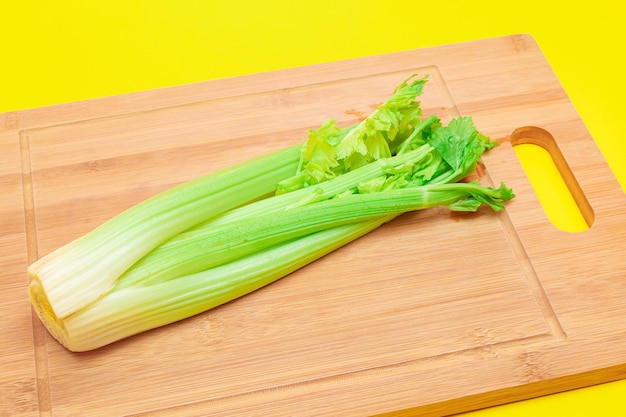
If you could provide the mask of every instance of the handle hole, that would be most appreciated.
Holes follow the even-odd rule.
[[[541,127],[527,126],[515,130],[511,136],[511,143],[518,158],[549,220],[555,227],[568,232],[581,232],[587,230],[594,224],[594,212],[552,135]]]

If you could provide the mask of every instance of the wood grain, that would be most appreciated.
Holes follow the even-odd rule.
[[[533,39],[521,35],[404,52],[227,79],[0,115],[0,310],[5,323],[0,344],[0,416],[87,416],[378,415],[450,414],[626,377],[626,197]],[[201,315],[145,333],[92,352],[74,354],[59,346],[32,316],[26,293],[26,264],[86,232],[122,210],[166,188],[238,161],[303,140],[307,131],[331,116],[344,126],[366,115],[411,73],[429,74],[430,80],[421,99],[425,113],[434,113],[446,120],[458,115],[471,115],[481,131],[502,143],[484,157],[484,184],[506,183],[518,195],[502,213],[452,214],[442,208],[404,215],[384,227],[263,289]],[[565,233],[549,223],[510,143],[546,140],[531,128],[525,138],[511,133],[525,126],[538,126],[550,135],[582,209],[591,227],[582,233]]]

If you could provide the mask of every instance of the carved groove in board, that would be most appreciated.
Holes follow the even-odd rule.
[[[20,130],[19,137],[22,178],[25,230],[26,234],[27,258],[29,264],[38,259],[38,252],[36,219],[30,153],[30,144],[28,135]],[[37,394],[40,417],[51,416],[52,410],[50,397],[48,365],[46,343],[47,337],[47,332],[42,323],[35,314],[31,314],[33,341],[37,387]]]
[[[496,213],[502,226],[505,231],[514,253],[522,270],[523,270],[532,292],[544,317],[553,337],[557,340],[566,340],[567,336],[562,327],[547,296],[538,276],[530,260],[513,224],[506,210]],[[434,67],[432,77],[436,84],[448,110],[452,117],[460,117],[461,114],[445,81],[438,68]],[[481,172],[482,181],[485,185],[494,187],[495,183],[492,179],[489,173],[488,167],[484,166],[482,174]],[[512,136],[519,140],[519,136],[523,136],[522,132],[526,133],[529,128],[520,128],[515,130]],[[591,218],[592,214],[585,218]]]
[[[531,290],[544,317],[553,337],[557,340],[566,340],[567,336],[561,325],[551,304],[540,280],[508,213],[506,208],[496,214],[503,228],[520,267],[524,274]],[[485,166],[483,179],[486,186],[496,187],[489,173],[488,167]]]
[[[507,235],[512,248],[520,266],[524,272],[531,290],[544,317],[553,337],[558,340],[566,340],[567,336],[559,321],[540,280],[510,218],[505,209],[497,214],[498,217]]]
[[[448,112],[453,118],[460,117],[461,114],[456,103],[453,98],[451,93],[441,73],[437,67],[433,67],[431,74],[433,80],[437,86]]]
[[[456,360],[460,357],[480,357],[484,359],[496,358],[508,348],[517,349],[542,341],[560,337],[560,326],[554,317],[550,305],[521,245],[512,244],[516,257],[524,262],[528,262],[530,270],[524,269],[524,274],[519,276],[521,282],[525,279],[531,281],[534,295],[538,301],[543,315],[549,323],[549,332],[544,328],[541,333],[512,338],[502,342],[495,342],[490,333],[490,329],[477,329],[473,336],[478,346],[464,348],[451,352],[423,357],[412,358],[403,362],[387,363],[380,366],[368,368],[365,364],[351,372],[319,377],[306,382],[296,382],[283,385],[261,387],[260,389],[207,400],[203,404],[210,404],[214,401],[222,403],[250,396],[261,397],[270,393],[274,394],[286,391],[300,391],[332,387],[346,380],[365,380],[373,375],[392,375],[400,369],[422,369],[436,363]],[[43,127],[39,127],[25,132],[20,136],[22,141],[22,158],[26,158],[23,170],[25,177],[25,187],[30,187],[29,193],[25,192],[25,198],[29,198],[25,205],[32,208],[34,214],[35,203],[33,192],[33,181],[30,163],[30,145],[37,146],[37,135],[53,134],[62,124]],[[438,113],[447,112],[451,117],[459,116],[459,111],[441,75],[436,67],[422,67],[418,69],[420,75],[424,75],[424,71],[428,71],[435,82],[443,106],[436,106]],[[46,381],[45,389],[39,391],[42,401],[42,409],[49,409],[49,390],[47,384],[47,372],[48,360],[45,348],[46,333],[41,333],[43,343],[36,344],[38,367],[38,375],[42,375],[41,381]],[[33,248],[29,247],[29,257],[36,256],[37,252],[36,220],[34,216],[30,221],[28,239]],[[120,120],[146,114],[166,114],[171,108],[166,107],[150,111],[133,113],[129,115],[104,118],[107,122]],[[505,229],[509,242],[518,238],[510,223],[503,222],[504,214],[498,218]],[[77,122],[68,123],[64,126],[82,124],[82,128],[90,128],[90,123],[97,119],[88,119]],[[179,109],[187,109],[205,102],[195,102],[190,104],[175,106]],[[173,406],[162,409],[164,414],[174,414],[178,407]],[[399,75],[400,79],[410,74],[411,70],[390,73]],[[309,87],[289,89],[290,98],[285,104],[292,99],[295,92]],[[259,93],[257,98],[265,98],[269,93]],[[52,370],[55,363],[53,357],[50,361]],[[32,144],[27,133],[33,133]],[[485,180],[491,182],[491,178],[486,174]],[[100,165],[87,164],[92,168]],[[221,103],[225,103],[228,99],[221,99]],[[39,173],[38,167],[34,167],[35,172]],[[539,322],[542,316],[537,314]]]
[[[195,402],[178,405],[157,410],[132,414],[125,417],[176,416],[180,413],[187,415],[200,415],[213,408],[228,407],[229,404],[240,404],[249,401],[253,403],[261,398],[265,401],[279,401],[282,396],[296,396],[317,391],[331,390],[335,387],[340,386],[347,381],[353,382],[366,381],[374,376],[379,377],[391,377],[397,374],[400,369],[408,373],[423,369],[435,369],[436,364],[448,361],[465,361],[470,357],[480,356],[485,360],[485,346],[479,346],[474,348],[464,349],[443,354],[375,367],[361,369],[345,373],[282,385],[277,385],[235,394],[222,396]],[[497,356],[510,354],[510,352],[525,348],[531,349],[533,345],[543,341],[552,339],[552,334],[541,334],[492,344],[487,347],[492,355],[495,351]],[[529,355],[520,354],[520,360],[524,361]],[[531,370],[536,374],[540,370],[536,367]]]

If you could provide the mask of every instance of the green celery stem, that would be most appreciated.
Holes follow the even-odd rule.
[[[237,258],[285,241],[339,225],[363,221],[384,215],[424,209],[436,206],[447,206],[455,202],[469,197],[474,193],[486,194],[490,190],[475,184],[456,183],[452,184],[432,185],[417,187],[351,195],[280,210],[267,214],[247,216],[236,223],[184,233],[154,250],[139,261],[121,276],[116,290],[136,285],[150,285],[218,266]],[[497,191],[493,190],[494,198],[499,198]]]
[[[92,306],[65,319],[61,330],[54,336],[69,350],[78,352],[92,350],[144,331],[168,324],[200,313],[230,301],[275,281],[293,272],[373,230],[395,216],[383,216],[372,220],[335,227],[279,244],[217,267],[173,280],[149,286],[132,287],[109,293]]]
[[[53,323],[76,312],[112,289],[120,275],[148,252],[173,236],[197,224],[233,208],[274,192],[276,182],[294,173],[299,162],[302,143],[246,161],[212,173],[172,188],[144,201],[114,217],[89,233],[39,259],[29,266],[29,274],[32,279],[31,298],[36,311],[45,323],[48,319]]]

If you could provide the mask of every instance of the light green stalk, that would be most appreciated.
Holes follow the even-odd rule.
[[[402,212],[442,205],[461,210],[476,210],[481,203],[488,204],[496,210],[502,209],[504,202],[513,196],[504,186],[497,189],[486,188],[473,183],[462,183],[427,186],[346,196],[288,210],[280,217],[263,216],[243,223],[222,237],[218,231],[208,238],[222,248],[204,248],[214,255],[221,250],[238,252],[232,259],[216,266],[201,269],[197,272],[174,279],[151,279],[138,285],[120,286],[89,307],[76,313],[64,320],[63,327],[57,337],[71,350],[78,351],[94,349],[143,331],[189,317],[244,295],[276,280],[352,241],[391,220]],[[253,246],[240,251],[248,242]],[[158,259],[168,256],[162,253]]]
[[[109,220],[89,233],[41,258],[29,266],[28,270],[33,282],[30,292],[34,307],[45,322],[52,313],[57,321],[69,315],[102,296],[113,287],[121,274],[148,252],[173,236],[201,222],[241,205],[273,192],[278,181],[295,172],[300,158],[301,145],[296,145],[215,172],[175,187],[142,202]]]
[[[513,195],[504,185],[495,190],[475,184],[448,184],[464,177],[474,170],[481,154],[495,145],[476,130],[470,118],[459,117],[443,127],[436,115],[420,120],[421,110],[415,99],[421,92],[426,78],[415,80],[411,77],[400,85],[389,99],[361,123],[340,130],[332,120],[324,123],[320,129],[310,131],[306,142],[200,178],[156,196],[115,217],[94,231],[37,261],[28,269],[32,279],[29,290],[33,307],[52,335],[69,349],[76,351],[90,350],[143,331],[188,317],[238,297],[276,280],[372,230],[403,212],[441,205],[457,210],[475,210],[484,203],[499,211]],[[277,195],[257,200],[276,190]]]
[[[29,291],[32,305],[46,326],[54,334],[63,334],[64,320],[77,312],[95,304],[113,289],[123,273],[154,248],[181,232],[221,213],[259,198],[276,189],[278,183],[297,173],[306,153],[302,145],[297,145],[270,155],[262,156],[252,161],[214,173],[182,185],[150,199],[116,216],[102,226],[33,263],[28,269],[32,279]],[[368,145],[387,146],[379,140],[391,132],[408,131],[411,127],[409,121],[420,113],[419,104],[413,101],[421,93],[425,79],[413,81],[411,77],[401,84],[390,98],[363,123],[342,130],[345,136],[354,129],[367,134],[351,135],[352,139],[368,141]],[[369,161],[373,158],[363,154],[361,159]],[[366,132],[358,126],[367,125]]]
[[[457,210],[476,210],[481,203],[488,204],[495,210],[502,210],[504,202],[512,197],[511,191],[502,187],[496,190],[471,183],[455,183],[420,186],[411,188],[392,189],[362,194],[353,194],[295,206],[276,205],[272,211],[252,210],[245,216],[238,216],[237,221],[211,224],[182,233],[149,253],[121,276],[115,291],[136,285],[151,285],[215,267],[243,256],[282,242],[335,226],[367,220],[384,215],[424,209],[436,206],[449,206]],[[264,205],[254,202],[250,207]],[[333,184],[338,178],[325,184]],[[262,202],[269,202],[273,199],[267,199]]]
[[[394,217],[390,216],[369,221],[332,228],[289,241],[249,255],[218,267],[180,278],[153,285],[131,287],[108,293],[90,307],[74,314],[52,329],[54,337],[69,350],[78,352],[96,349],[127,337],[192,316],[247,294],[287,275],[367,233]]]

